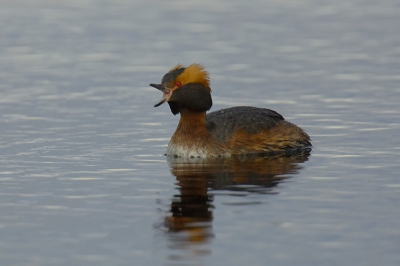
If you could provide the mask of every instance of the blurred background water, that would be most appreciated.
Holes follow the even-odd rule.
[[[395,1],[208,1],[36,1],[0,1],[0,245],[0,265],[340,265],[400,265],[400,208],[399,152],[400,106],[400,5]],[[148,83],[160,81],[164,73],[178,63],[187,64],[202,63],[210,73],[214,104],[212,110],[238,105],[249,105],[273,109],[306,130],[313,140],[314,148],[310,156],[291,158],[260,158],[249,161],[167,161],[164,152],[178,121],[170,112],[168,106],[152,107],[162,96]]]

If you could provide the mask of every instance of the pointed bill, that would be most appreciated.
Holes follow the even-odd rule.
[[[169,94],[169,90],[166,89],[163,85],[159,84],[151,84],[149,85],[163,92],[163,97],[159,102],[154,105],[154,107],[157,107],[164,103],[168,100]]]

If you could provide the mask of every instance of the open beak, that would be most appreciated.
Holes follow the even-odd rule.
[[[161,91],[162,93],[163,91],[163,97],[159,102],[154,105],[154,107],[158,107],[159,106],[168,100],[168,98],[170,95],[170,90],[166,89],[165,87],[160,84],[151,84],[149,85]]]

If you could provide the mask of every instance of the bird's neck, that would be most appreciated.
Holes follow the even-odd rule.
[[[206,126],[206,112],[194,112],[188,109],[181,109],[180,111],[181,117],[178,126],[169,143],[167,150],[167,154],[170,155],[188,157],[204,157],[207,155],[209,148],[213,141],[212,137]]]
[[[189,109],[185,108],[181,108],[183,109],[180,109],[180,118],[177,130],[175,131],[182,131],[182,133],[187,133],[192,135],[198,133],[202,133],[205,129],[206,131],[206,112],[194,112]]]

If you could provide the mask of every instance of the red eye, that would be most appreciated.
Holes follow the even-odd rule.
[[[179,87],[183,84],[179,81],[177,81],[176,84],[177,87]]]

